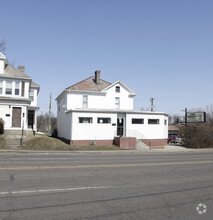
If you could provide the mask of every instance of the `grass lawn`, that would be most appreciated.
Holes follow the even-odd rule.
[[[60,140],[56,138],[49,137],[45,135],[35,135],[37,136],[24,140],[24,141],[21,149],[28,150],[54,150],[58,151],[63,150],[61,151],[68,150],[66,151],[81,150],[89,150],[87,151],[94,150],[120,150],[120,148],[116,146],[96,146],[92,145],[80,146],[75,146],[67,144]]]
[[[6,140],[4,136],[5,135],[0,135],[0,149],[6,149]]]

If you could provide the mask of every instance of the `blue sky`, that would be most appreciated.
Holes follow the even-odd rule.
[[[53,97],[53,112],[56,112],[56,106],[55,99],[63,89],[93,75],[95,70],[101,70],[101,78],[112,83],[119,79],[136,93],[134,108],[138,111],[142,106],[145,110],[150,107],[150,97],[154,98],[155,111],[161,111],[171,114],[183,114],[182,110],[186,107],[190,109],[204,108],[213,103],[212,97],[213,93],[212,85],[213,79],[213,1],[209,0],[6,0],[0,0],[0,19],[1,23],[0,40],[4,38],[7,42],[6,54],[10,62],[14,62],[15,66],[24,65],[27,74],[31,76],[41,87],[39,98],[40,113],[48,111],[50,91]]]

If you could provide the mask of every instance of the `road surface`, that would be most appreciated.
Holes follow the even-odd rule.
[[[42,219],[93,219],[119,219],[123,220],[128,219],[179,219],[213,219],[213,152],[164,153],[124,152],[117,152],[95,153],[59,153],[53,154],[49,153],[39,154],[0,153],[0,220],[26,219],[35,220]]]

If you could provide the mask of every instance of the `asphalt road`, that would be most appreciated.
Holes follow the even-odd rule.
[[[135,152],[126,152],[102,153],[78,153],[56,154],[34,154],[0,153],[0,220],[6,219],[10,220],[17,219],[37,219],[107,219],[147,219],[194,219],[213,219],[213,152],[204,152],[196,153],[192,152],[178,153],[153,153]],[[199,208],[197,212],[196,207]]]

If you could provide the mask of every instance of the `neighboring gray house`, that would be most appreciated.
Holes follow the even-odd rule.
[[[5,125],[4,126],[5,130],[15,131],[20,130],[24,130],[26,134],[31,131],[37,131],[37,111],[39,108],[37,105],[37,98],[40,88],[40,86],[32,81],[32,78],[26,74],[25,75],[25,70],[24,66],[19,66],[17,69],[12,66],[8,64],[6,56],[2,53],[0,53],[0,116],[4,121]]]

